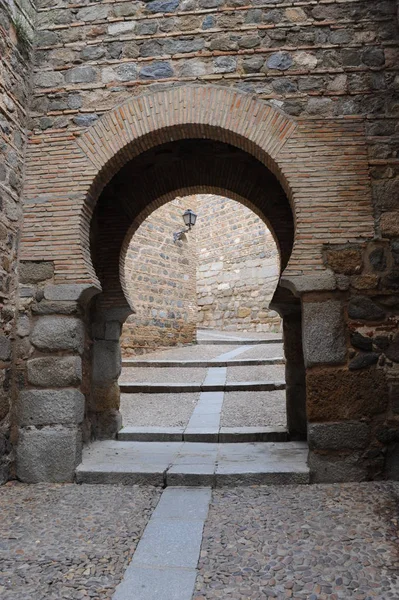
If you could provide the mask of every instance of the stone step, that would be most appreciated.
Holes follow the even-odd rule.
[[[138,383],[132,382],[120,382],[120,391],[123,393],[174,393],[205,392],[222,391],[226,392],[235,391],[265,391],[284,390],[286,386],[285,382],[281,381],[246,381],[242,382],[212,383],[158,383],[142,382]]]
[[[253,339],[243,338],[239,340],[225,339],[197,339],[197,345],[234,345],[241,346],[246,345],[275,344],[279,344],[283,343],[282,338],[268,339]]]
[[[82,463],[76,468],[76,479],[78,483],[99,484],[122,484],[127,485],[144,484],[160,486],[210,486],[215,487],[226,486],[264,484],[302,484],[309,483],[309,469],[307,465],[308,448],[306,442],[290,442],[228,443],[224,444],[184,442],[143,442],[107,440],[94,443],[84,448]]]
[[[288,434],[286,428],[282,427],[223,427],[218,428],[214,431],[206,428],[202,431],[190,432],[189,428],[179,427],[154,427],[124,427],[118,434],[118,440],[125,441],[160,442],[165,441],[180,441],[228,443],[259,442],[286,442],[288,439]]]
[[[208,360],[148,360],[126,359],[122,359],[122,367],[136,367],[145,368],[150,367],[165,368],[172,367],[181,368],[189,367],[198,368],[223,367],[246,366],[259,366],[268,365],[285,364],[285,360],[284,357],[277,357],[273,358],[257,359],[255,358],[251,359],[223,360],[212,359]]]

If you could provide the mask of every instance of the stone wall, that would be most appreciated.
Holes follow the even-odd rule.
[[[268,331],[280,327],[280,317],[268,307],[277,285],[279,274],[278,250],[271,234],[263,222],[253,211],[234,201],[221,197],[200,194],[197,201],[198,220],[196,228],[198,261],[197,272],[197,294],[199,311],[198,322],[200,327],[209,327],[219,329]]]
[[[123,328],[122,349],[125,355],[142,353],[158,347],[188,343],[195,341],[197,310],[195,292],[196,248],[194,230],[180,241],[174,242],[173,233],[182,230],[184,226],[182,215],[190,203],[185,199],[176,199],[153,212],[139,227],[133,237],[128,250],[125,262],[125,278],[128,295],[135,314],[129,317]]]
[[[268,2],[229,0],[153,0],[147,3],[124,0],[69,5],[61,0],[41,0],[38,31],[25,198],[23,260],[54,261],[56,289],[41,286],[33,293],[45,296],[47,312],[58,301],[58,319],[62,319],[62,302],[76,285],[97,284],[88,247],[91,211],[100,193],[112,178],[125,185],[133,180],[137,186],[118,203],[119,196],[106,195],[99,202],[119,237],[110,257],[119,256],[128,224],[147,206],[173,198],[172,193],[222,193],[225,189],[254,205],[272,221],[288,261],[291,237],[277,227],[288,223],[285,200],[266,173],[268,167],[287,192],[295,220],[295,242],[283,283],[300,297],[303,315],[283,335],[295,334],[290,347],[295,348],[302,327],[307,386],[306,397],[311,470],[315,481],[361,480],[396,475],[399,449],[398,380],[398,254],[399,232],[398,187],[398,30],[395,0],[315,0]],[[32,462],[22,475],[35,480],[44,455],[53,456],[62,439],[71,444],[67,465],[56,474],[59,480],[71,479],[81,437],[76,414],[64,417],[58,412],[45,430],[42,416],[35,431],[23,422],[19,456]],[[111,382],[114,396],[97,396],[97,409],[106,419],[118,409],[117,329],[114,314],[99,322],[97,373]],[[28,362],[29,385],[52,388],[53,366],[69,367],[70,379],[57,378],[56,385],[79,388],[90,397],[79,370],[79,350],[67,338],[54,364],[38,350]],[[292,306],[285,296],[280,304],[288,320]],[[108,352],[114,359],[111,375],[106,370]],[[291,381],[292,399],[301,382]],[[58,337],[55,327],[51,343]]]
[[[18,301],[17,295],[18,287],[17,264],[18,246],[22,216],[21,195],[23,180],[23,166],[25,139],[24,127],[26,119],[28,99],[30,92],[28,80],[31,70],[29,41],[32,37],[32,27],[34,15],[34,6],[28,0],[12,3],[7,0],[0,0],[0,258],[0,483],[8,479],[11,456],[10,431],[12,419],[12,407],[16,394],[16,374],[13,366],[24,351],[25,321],[21,318],[17,329]],[[26,290],[22,286],[20,295],[24,296]]]
[[[277,285],[279,271],[277,247],[267,227],[255,213],[238,202],[218,196],[203,194],[175,200],[154,211],[140,226],[133,236],[125,260],[125,280],[130,302],[135,314],[129,317],[123,328],[122,350],[125,355],[142,353],[159,347],[193,342],[196,338],[196,327],[266,331],[280,326],[280,317],[267,308]],[[182,214],[189,206],[197,215],[196,227],[177,244],[173,242],[173,233],[183,228]]]

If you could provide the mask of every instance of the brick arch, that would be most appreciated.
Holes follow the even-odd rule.
[[[289,117],[265,102],[243,92],[215,86],[178,86],[166,90],[133,98],[106,114],[84,134],[77,141],[78,145],[96,169],[97,175],[91,186],[89,198],[93,201],[113,175],[131,159],[155,146],[170,141],[187,138],[207,138],[231,144],[247,152],[265,164],[270,171],[276,176],[288,193],[289,184],[275,159],[284,143],[296,128],[296,123]]]
[[[98,285],[90,254],[90,223],[95,204],[102,190],[115,174],[132,158],[163,142],[188,138],[206,138],[227,143],[242,149],[265,165],[277,178],[290,200],[296,226],[294,248],[285,274],[293,276],[324,270],[321,251],[323,243],[340,243],[370,239],[374,234],[366,148],[362,122],[349,121],[303,120],[296,122],[265,102],[240,91],[209,85],[199,86],[178,86],[133,98],[108,112],[77,138],[68,132],[44,135],[39,147],[34,139],[30,140],[26,163],[27,181],[25,188],[24,227],[21,248],[22,260],[53,260],[55,264],[55,278],[57,283],[77,282]]]

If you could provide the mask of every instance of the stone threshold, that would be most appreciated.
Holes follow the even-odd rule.
[[[306,484],[310,482],[307,463],[308,447],[305,442],[291,442],[277,443],[271,442],[227,444],[184,442],[124,442],[116,440],[97,441],[84,448],[82,463],[76,468],[76,481],[80,483],[95,484],[152,485],[165,487],[172,486],[206,486],[213,487],[266,484]]]
[[[209,392],[254,391],[267,391],[284,390],[286,387],[286,383],[282,381],[246,381],[242,382],[218,383],[172,383],[150,383],[144,382],[140,383],[124,382],[119,384],[121,393],[150,393]]]
[[[249,345],[255,346],[257,345],[283,343],[282,338],[277,338],[273,339],[242,339],[238,340],[224,339],[197,339],[197,345],[240,345],[238,346]]]
[[[159,442],[166,441],[185,441],[211,443],[284,442],[288,441],[288,433],[286,428],[282,427],[231,427],[209,428],[194,428],[185,427],[149,427],[124,427],[117,435],[118,440],[125,441]]]
[[[126,359],[122,360],[122,367],[138,367],[142,368],[153,367],[163,368],[172,367],[192,367],[196,368],[223,367],[246,366],[259,366],[268,365],[285,364],[285,359],[282,357],[274,357],[276,358],[254,359],[220,360],[216,359],[204,360],[148,360]]]

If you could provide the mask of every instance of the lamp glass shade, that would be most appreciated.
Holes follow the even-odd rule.
[[[195,225],[197,217],[197,216],[192,210],[188,209],[183,213],[183,218],[184,222],[187,227],[191,227]]]

